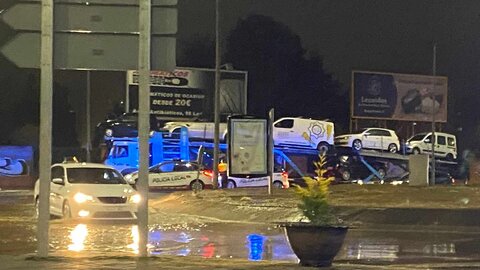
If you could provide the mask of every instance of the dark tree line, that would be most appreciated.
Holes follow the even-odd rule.
[[[295,34],[286,26],[268,17],[260,15],[252,15],[244,19],[239,20],[236,26],[227,36],[221,63],[232,63],[235,69],[248,71],[248,108],[250,114],[265,116],[270,108],[274,108],[277,118],[283,116],[301,116],[322,119],[328,118],[345,127],[348,122],[348,111],[349,101],[346,91],[341,91],[339,82],[329,73],[324,69],[322,59],[319,55],[308,56],[301,44],[299,36]],[[183,42],[183,53],[179,60],[179,65],[183,66],[204,67],[214,67],[214,38],[196,36],[191,40]]]

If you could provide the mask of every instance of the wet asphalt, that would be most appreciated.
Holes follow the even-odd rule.
[[[390,226],[377,224],[373,226],[351,227],[343,246],[336,258],[336,262],[380,265],[399,264],[425,264],[443,262],[480,262],[480,230],[475,226],[416,226],[408,225]],[[161,255],[193,256],[207,258],[242,259],[253,261],[285,261],[294,263],[298,261],[290,248],[282,227],[274,225],[258,225],[235,223],[208,223],[210,224],[150,225],[149,240],[149,251],[152,256]],[[113,221],[84,223],[77,221],[65,221],[61,219],[55,219],[50,221],[50,254],[56,256],[76,257],[81,255],[116,256],[124,256],[135,255],[138,249],[138,235],[135,222],[119,222]],[[36,222],[33,205],[30,196],[0,196],[0,255],[14,255],[33,254],[36,250]],[[155,196],[161,197],[162,193]]]

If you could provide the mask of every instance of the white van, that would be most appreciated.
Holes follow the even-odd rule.
[[[276,146],[289,145],[310,147],[314,149],[317,149],[322,152],[326,152],[333,146],[334,140],[334,124],[331,122],[311,119],[288,117],[283,117],[274,122],[273,133],[274,143]]]
[[[450,134],[441,132],[435,132],[435,138],[436,136],[435,145],[435,156],[438,157],[444,158],[448,160],[453,160],[457,158],[457,146],[456,139],[455,135]],[[432,139],[431,132],[428,133],[420,133],[413,136],[407,140],[406,145],[406,149],[407,153],[417,154],[426,153],[432,153]]]
[[[334,140],[334,125],[332,122],[294,117],[283,117],[274,122],[273,133],[274,144],[277,146],[296,146],[307,147],[320,150],[321,151],[327,151],[333,146]],[[167,122],[163,128],[167,130],[171,133],[182,127],[187,127],[189,138],[213,140],[214,123],[210,122]],[[227,133],[227,123],[220,123],[220,140],[225,140]]]

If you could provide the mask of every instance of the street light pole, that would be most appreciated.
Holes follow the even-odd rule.
[[[40,110],[40,134],[39,173],[39,187],[37,233],[37,255],[40,257],[47,257],[49,252],[49,233],[50,205],[49,201],[50,195],[51,170],[50,169],[52,158],[51,150],[52,146],[52,107],[53,85],[53,55],[54,35],[53,31],[54,17],[54,0],[42,0],[41,5],[41,57],[40,61],[41,67]]]
[[[433,64],[432,71],[433,75],[432,82],[432,91],[431,95],[432,103],[431,115],[432,119],[431,128],[432,129],[431,134],[431,146],[432,144],[431,150],[432,154],[431,165],[431,185],[435,185],[436,162],[435,159],[435,146],[436,142],[435,129],[435,98],[434,94],[435,90],[435,86],[436,66],[436,54],[437,44],[435,43],[433,47]]]
[[[218,168],[219,160],[219,124],[220,112],[219,113],[220,102],[219,100],[220,94],[220,39],[219,19],[220,14],[219,9],[219,0],[216,0],[215,4],[216,4],[215,8],[216,14],[215,19],[215,37],[216,35],[215,44],[215,84],[214,107],[214,154],[213,177],[213,185],[214,189],[218,188],[218,176],[219,172]]]
[[[150,151],[149,147],[150,115],[150,88],[151,48],[151,0],[141,0],[139,3],[139,59],[138,67],[139,71],[139,101],[138,124],[139,146],[139,165],[137,187],[138,191],[142,197],[141,201],[138,206],[137,222],[138,226],[139,240],[138,249],[140,257],[148,257],[148,251],[147,247],[148,241],[148,172]]]

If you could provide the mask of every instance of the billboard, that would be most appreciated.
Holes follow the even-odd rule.
[[[436,122],[447,122],[447,97],[448,81],[447,77],[389,73],[354,71],[352,74],[352,93],[351,106],[352,118],[365,118],[395,120],[412,121],[432,121],[433,113]]]
[[[261,174],[266,175],[268,171],[267,162],[267,135],[267,119],[248,119],[230,118],[229,127],[229,171],[229,175],[256,174]]]
[[[151,71],[150,80],[151,89],[150,96],[151,103],[150,104],[151,114],[157,115],[157,118],[172,119],[200,119],[213,122],[214,111],[215,71],[210,69],[178,68],[172,72],[160,71]],[[232,71],[222,70],[220,84],[220,114],[246,114],[246,100],[247,72],[243,71]],[[128,103],[128,111],[138,110],[138,86],[139,76],[138,71],[134,70],[127,71]]]
[[[29,175],[31,170],[33,166],[33,157],[34,159],[33,147],[29,146],[0,146],[0,177],[4,176],[11,177],[15,177],[20,176]]]

